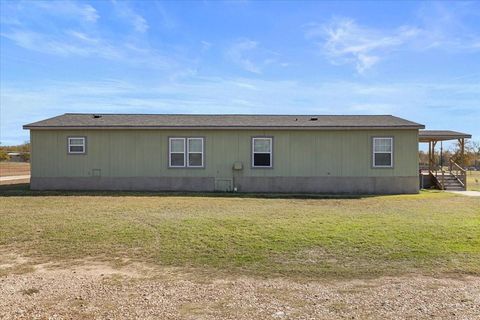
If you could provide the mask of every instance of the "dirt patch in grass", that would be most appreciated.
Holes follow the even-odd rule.
[[[31,259],[25,257],[6,249],[0,248],[0,277],[5,276],[9,274],[21,274],[33,272],[35,270],[32,265]]]
[[[0,269],[14,268],[19,266],[20,265],[26,264],[28,263],[30,259],[4,249],[0,249]]]

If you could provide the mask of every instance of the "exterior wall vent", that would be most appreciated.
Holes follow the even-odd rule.
[[[318,117],[312,117],[311,116],[310,121],[317,121],[318,119]]]

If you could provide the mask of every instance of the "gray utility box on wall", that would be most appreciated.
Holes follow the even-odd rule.
[[[234,163],[233,166],[233,170],[242,170],[243,168],[243,163],[239,161],[238,161]]]

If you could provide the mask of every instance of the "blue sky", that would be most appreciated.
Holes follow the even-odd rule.
[[[166,2],[144,1],[96,1],[88,2],[66,1],[1,1],[0,60],[0,140],[3,146],[28,141],[28,132],[20,128],[24,124],[67,112],[142,113],[251,113],[274,114],[392,114],[425,124],[430,129],[451,129],[472,133],[477,141],[480,137],[480,2],[322,2],[178,1]]]

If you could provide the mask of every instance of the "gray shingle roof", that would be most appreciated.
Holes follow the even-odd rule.
[[[433,141],[431,140],[438,141],[442,141],[460,139],[465,138],[469,138],[473,137],[469,134],[454,131],[444,130],[422,130],[420,131],[419,132],[419,141],[424,142]]]
[[[322,129],[335,128],[339,129],[374,128],[424,128],[423,125],[390,115],[191,115],[185,114],[179,115],[167,114],[81,114],[67,113],[59,116],[25,125],[24,129],[72,129],[93,128],[97,129],[120,128],[169,129],[191,128],[218,129],[222,128],[229,129],[247,129],[251,128],[280,129],[284,128],[301,129]]]

